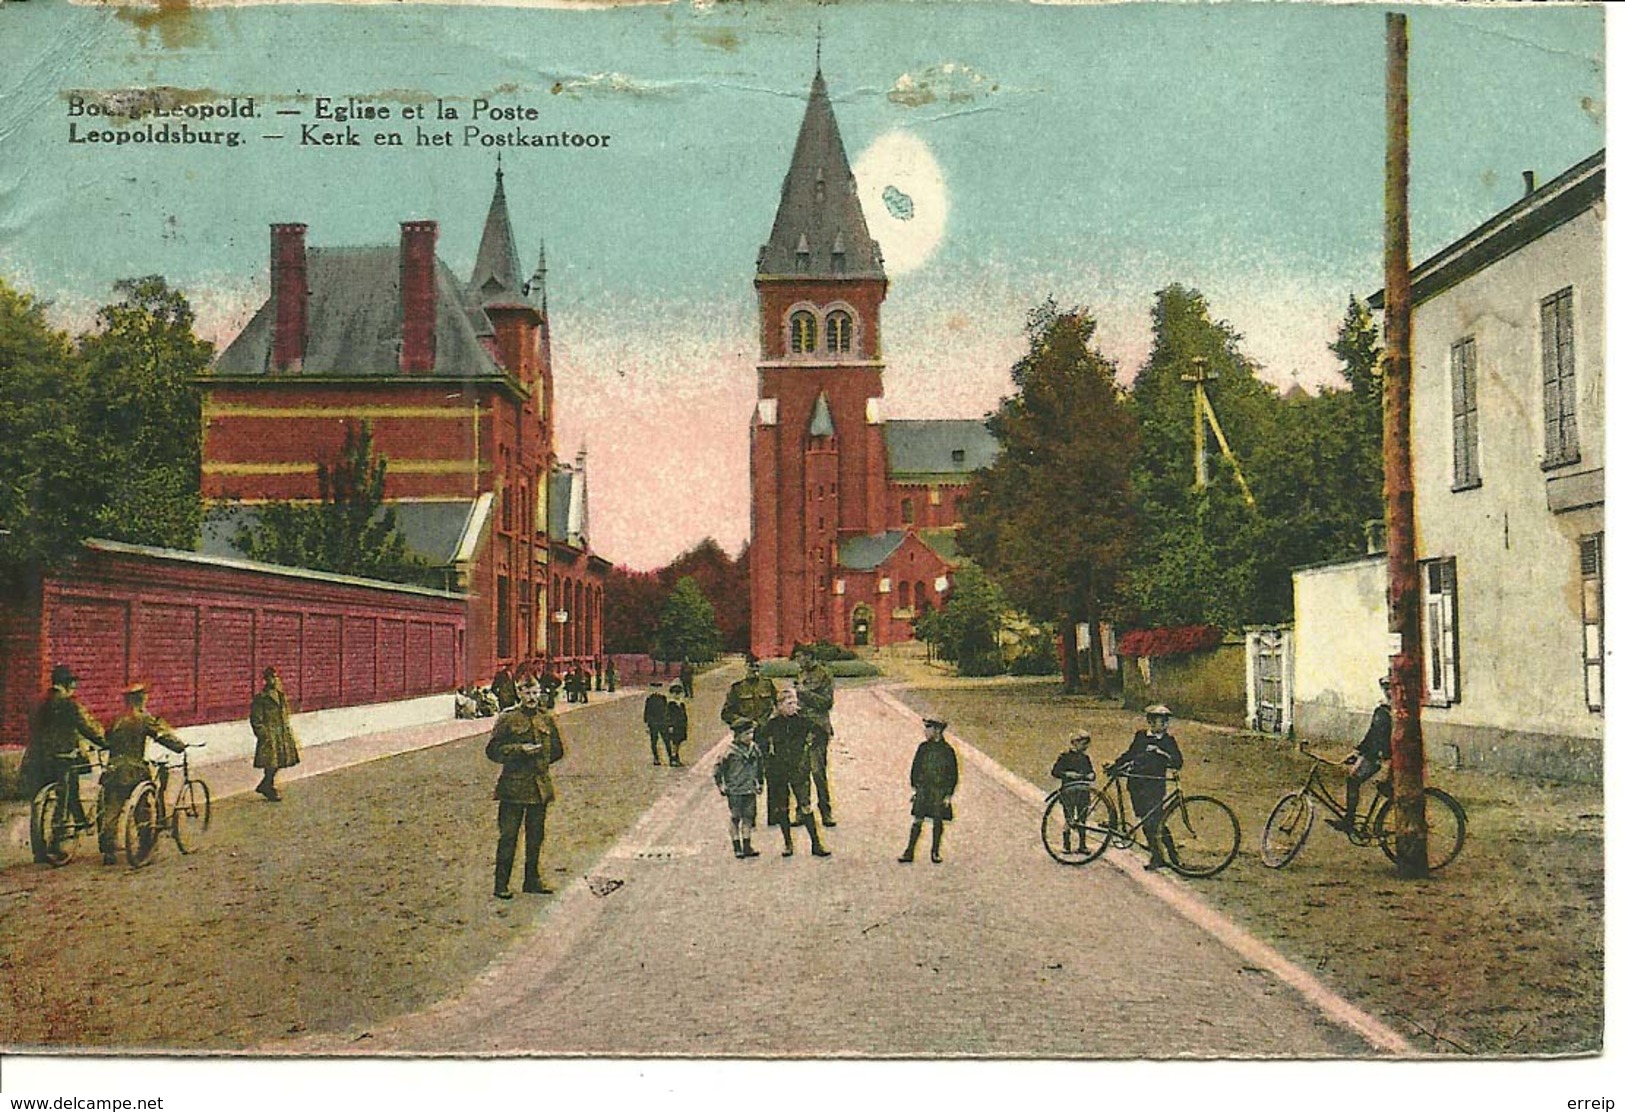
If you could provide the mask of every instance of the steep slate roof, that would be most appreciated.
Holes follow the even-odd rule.
[[[437,566],[452,564],[474,503],[473,499],[427,502],[392,502],[387,504],[396,511],[397,528],[410,551]],[[198,552],[207,556],[241,559],[244,555],[232,542],[239,528],[257,522],[258,512],[254,505],[231,504],[205,516]]]
[[[757,270],[761,276],[885,278],[879,247],[870,235],[821,71],[816,72],[769,241],[760,249]],[[843,248],[845,266],[837,267],[835,246]],[[806,267],[797,267],[798,249],[804,253]]]
[[[548,539],[557,542],[567,542],[570,499],[572,483],[574,477],[573,472],[566,470],[553,471],[549,478],[548,511]]]
[[[843,568],[865,571],[872,570],[881,564],[900,548],[907,534],[900,530],[890,530],[885,532],[851,538],[841,543],[838,550],[838,563]]]
[[[525,284],[520,275],[520,264],[506,203],[502,172],[499,165],[496,174],[496,184],[469,285],[470,296],[481,305],[502,304],[525,304]]]
[[[965,559],[958,549],[957,543],[959,530],[955,528],[921,529],[917,534],[921,541],[946,563],[956,566],[962,563]]]
[[[990,465],[998,454],[998,442],[979,419],[946,419],[942,420],[888,420],[884,426],[889,475],[948,475],[965,476]],[[954,451],[963,452],[962,458],[956,461]]]
[[[813,437],[829,437],[834,435],[835,431],[826,393],[821,391],[817,398],[809,421],[808,436]]]
[[[399,245],[308,249],[306,257],[310,291],[306,353],[300,374],[307,376],[399,376],[399,346],[402,335]],[[481,308],[467,303],[463,286],[444,262],[436,258],[437,296],[435,374],[464,378],[502,373],[480,339],[495,333]],[[255,376],[267,374],[271,361],[274,306],[268,298],[243,330],[219,356],[213,370],[219,376]]]

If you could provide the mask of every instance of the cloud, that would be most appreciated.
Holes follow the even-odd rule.
[[[905,73],[899,76],[887,96],[893,103],[909,108],[916,108],[939,102],[955,105],[968,104],[998,92],[1000,87],[998,82],[961,63],[947,62],[939,65],[929,66],[915,74]]]

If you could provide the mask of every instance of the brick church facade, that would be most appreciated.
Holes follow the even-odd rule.
[[[923,606],[940,607],[958,563],[956,538],[972,473],[992,462],[997,445],[980,420],[890,420],[884,418],[881,309],[889,287],[880,250],[868,228],[821,70],[815,76],[769,240],[759,253],[755,279],[760,321],[758,400],[751,427],[751,646],[761,656],[785,655],[797,643],[823,639],[849,646],[887,644],[912,638],[912,620]]]
[[[387,465],[385,494],[410,549],[442,570],[444,588],[468,593],[466,670],[477,681],[501,666],[543,661],[560,670],[601,657],[603,583],[610,564],[591,552],[586,530],[585,459],[562,465],[554,452],[554,395],[544,261],[526,279],[520,269],[500,167],[474,267],[465,283],[438,257],[436,221],[403,221],[398,244],[308,248],[305,224],[271,225],[271,295],[204,377],[203,495],[228,504],[205,527],[204,553],[234,555],[232,538],[259,503],[317,498],[317,464],[338,457],[348,425],[365,420]]]

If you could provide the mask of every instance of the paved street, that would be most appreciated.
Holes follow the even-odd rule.
[[[1398,1049],[1394,1037],[1201,907],[1200,883],[1145,878],[1134,859],[1068,870],[1049,861],[1037,837],[1037,807],[996,766],[961,747],[962,781],[942,863],[897,864],[908,826],[907,768],[920,734],[917,720],[878,687],[841,688],[831,765],[840,827],[828,834],[835,856],[814,860],[800,831],[794,859],[780,858],[777,831],[758,832],[759,859],[737,861],[729,851],[725,808],[710,782],[716,744],[585,877],[537,908],[537,929],[457,996],[394,1023],[262,1048],[271,1052],[405,1052],[668,1055],[1344,1056]],[[714,718],[695,719],[699,741],[720,741]],[[1232,937],[1229,945],[1197,922],[1204,917]]]

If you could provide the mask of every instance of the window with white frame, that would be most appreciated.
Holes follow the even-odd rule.
[[[1591,711],[1603,710],[1604,682],[1604,636],[1603,533],[1598,533],[1580,538],[1581,614],[1583,634],[1583,657],[1587,706]]]
[[[1456,564],[1454,558],[1426,561],[1421,564],[1423,595],[1424,684],[1427,702],[1431,705],[1449,705],[1460,701],[1458,656]]]
[[[1577,462],[1581,458],[1578,439],[1573,320],[1573,290],[1570,286],[1541,300],[1542,379],[1545,426],[1545,449],[1544,466],[1550,467]]]
[[[1453,489],[1460,490],[1481,486],[1479,466],[1476,343],[1470,336],[1452,345],[1450,357],[1453,446]]]

